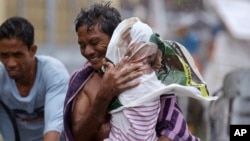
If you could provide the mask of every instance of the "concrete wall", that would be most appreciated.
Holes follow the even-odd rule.
[[[26,18],[32,22],[35,28],[35,42],[38,44],[50,44],[50,46],[62,46],[69,45],[76,43],[76,37],[74,27],[74,21],[77,15],[82,7],[86,7],[94,2],[101,1],[99,0],[69,0],[71,1],[65,0],[7,0],[0,0],[0,23],[1,23],[11,16],[21,16]],[[112,4],[116,6],[120,3],[116,0]]]

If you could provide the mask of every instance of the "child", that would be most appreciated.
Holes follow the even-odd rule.
[[[127,108],[121,111],[116,112],[112,112],[112,117],[111,122],[112,126],[110,134],[110,140],[145,140],[149,141],[157,139],[155,129],[156,123],[160,109],[160,103],[159,98],[147,103],[140,106],[132,107]],[[142,42],[140,43],[136,43],[132,44],[128,47],[128,51],[124,54],[129,57],[129,61],[132,63],[141,63],[146,67],[143,71],[144,75],[138,78],[141,82],[139,86],[126,91],[121,94],[118,98],[122,105],[126,105],[130,103],[136,99],[138,99],[142,97],[148,93],[152,92],[157,89],[165,88],[165,85],[158,80],[154,71],[159,65],[160,63],[159,55],[157,54],[158,50],[157,46],[155,44],[148,42]]]

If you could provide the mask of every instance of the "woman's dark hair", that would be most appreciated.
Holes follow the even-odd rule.
[[[32,24],[26,19],[21,17],[12,17],[8,19],[0,26],[0,40],[5,39],[5,38],[10,39],[15,38],[21,40],[26,46],[27,44],[28,50],[34,43],[34,28]]]
[[[113,33],[114,30],[121,21],[121,17],[120,14],[116,8],[110,6],[110,2],[102,2],[100,3],[96,3],[92,5],[89,9],[81,9],[80,13],[78,15],[76,20],[75,21],[75,31],[77,32],[79,28],[79,27],[83,26],[83,25],[88,27],[88,30],[90,30],[97,24],[99,24],[100,31],[110,36],[111,37]]]

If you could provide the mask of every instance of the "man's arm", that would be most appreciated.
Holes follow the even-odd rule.
[[[172,141],[172,140],[164,136],[162,136],[158,138],[158,141]]]
[[[102,129],[103,125],[103,124],[107,122],[104,117],[106,117],[109,104],[114,97],[118,95],[123,91],[130,88],[137,86],[139,83],[138,81],[129,82],[132,80],[138,77],[142,74],[141,69],[142,65],[140,64],[136,65],[132,65],[123,70],[123,68],[125,65],[128,58],[124,58],[126,59],[122,59],[120,63],[115,67],[110,63],[106,62],[104,62],[104,66],[107,68],[105,73],[101,81],[100,90],[98,91],[94,101],[88,109],[88,110],[83,113],[84,114],[77,116],[81,118],[78,119],[74,121],[76,121],[73,128],[73,134],[76,141],[92,141],[96,139],[94,138],[100,134],[100,132],[106,131],[108,130]],[[86,96],[82,96],[82,98],[78,98],[78,100],[81,99],[82,102],[75,102],[77,103],[75,104],[84,102],[89,101],[88,96],[86,99]]]
[[[45,94],[44,113],[44,141],[59,141],[61,136],[60,136],[63,129],[63,107],[65,99],[66,94],[68,89],[69,77],[68,71],[66,70],[65,66],[61,63],[55,63],[52,65],[47,65],[49,66],[43,68],[43,74],[46,92]],[[52,61],[50,62],[54,62],[56,61]]]
[[[105,120],[106,110],[109,104],[110,103],[106,100],[99,100],[99,98],[96,98],[93,105],[90,106],[90,101],[86,94],[82,93],[80,93],[77,97],[74,107],[72,122],[72,130],[75,141],[91,141],[96,140],[96,138],[99,134],[100,131],[102,131],[102,125],[106,122]],[[108,132],[103,134],[108,134],[109,132],[108,130]]]

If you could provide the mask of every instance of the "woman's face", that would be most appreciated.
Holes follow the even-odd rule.
[[[86,25],[81,26],[78,30],[77,32],[78,40],[78,44],[80,45],[80,49],[81,53],[91,64],[94,69],[98,69],[102,67],[102,59],[105,58],[106,51],[110,40],[110,36],[100,31],[99,25],[97,24],[95,25],[89,29]]]

